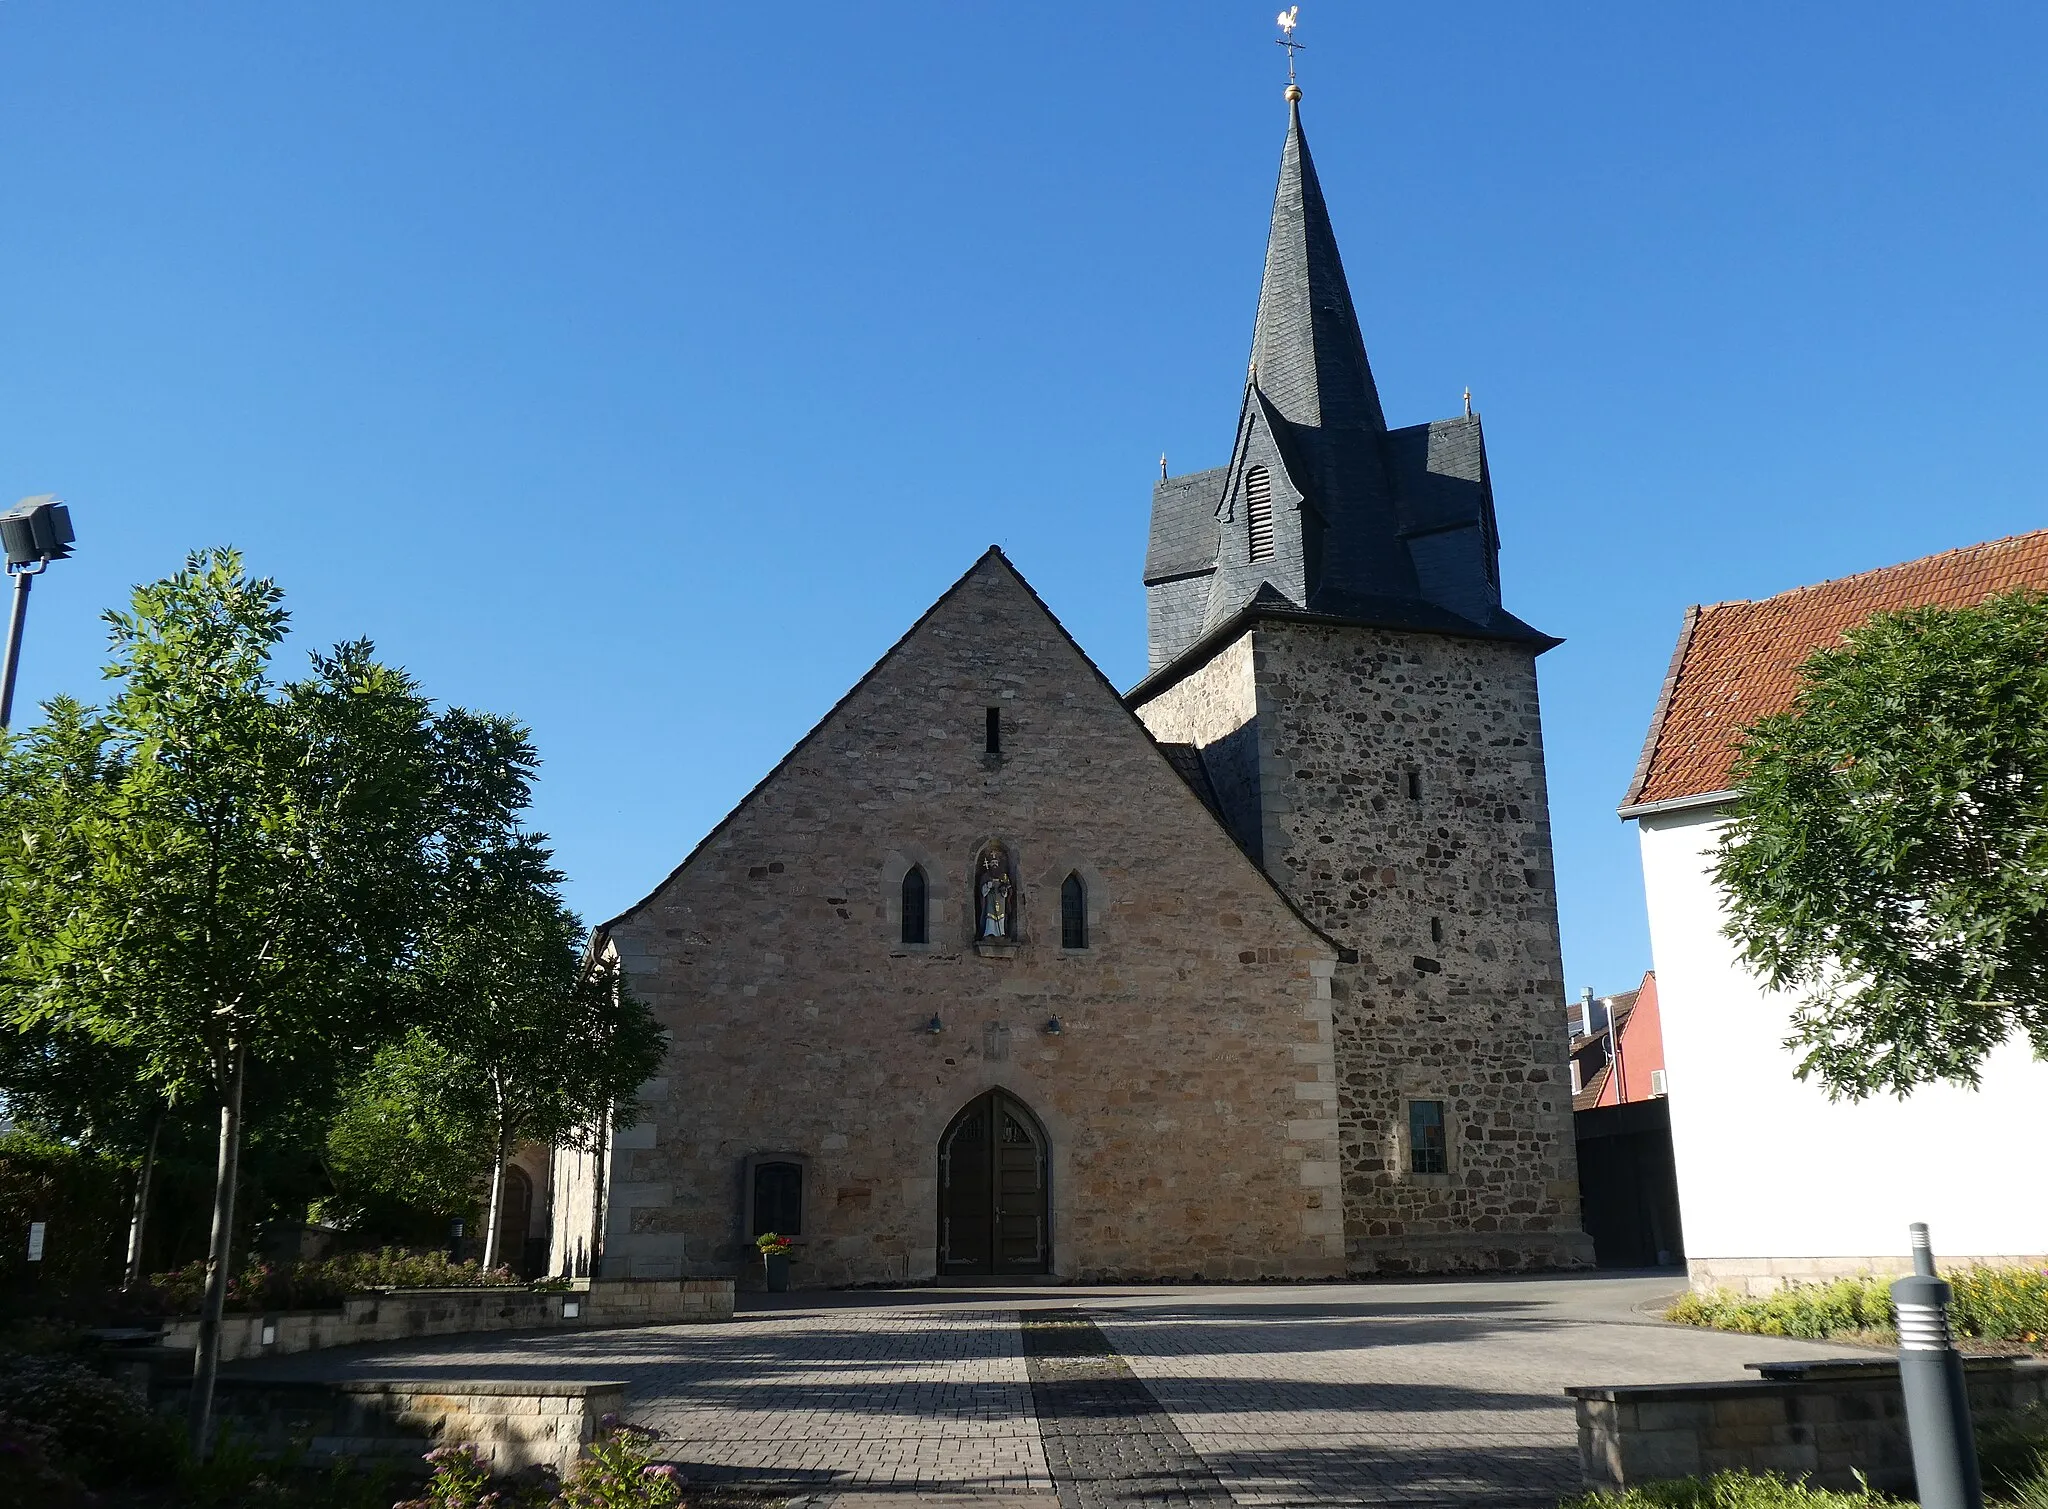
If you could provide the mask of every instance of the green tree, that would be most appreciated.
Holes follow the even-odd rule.
[[[124,1288],[140,1280],[155,1163],[164,1131],[175,1110],[160,1086],[149,1081],[141,1055],[119,1043],[105,1041],[54,1020],[23,1021],[18,1030],[7,1031],[0,1013],[0,1095],[9,1117],[17,1123],[92,1152],[135,1171],[123,1281]]]
[[[129,613],[110,612],[116,693],[103,713],[60,702],[8,755],[22,764],[0,842],[0,883],[6,886],[10,978],[17,1021],[52,1021],[139,1053],[149,1078],[172,1097],[205,1097],[219,1112],[218,1162],[191,1422],[195,1451],[206,1451],[251,1066],[334,1077],[390,1030],[395,984],[439,902],[450,856],[489,848],[527,801],[533,753],[515,725],[452,710],[437,717],[411,677],[377,662],[367,641],[313,656],[311,676],[278,685],[268,667],[289,621],[274,583],[249,577],[234,551],[195,553],[179,574],[136,590]]]
[[[561,900],[549,853],[538,835],[526,835],[502,848],[475,856],[422,953],[419,988],[432,1004],[432,1039],[443,1050],[441,1106],[473,1105],[490,1152],[483,1261],[488,1268],[503,1261],[500,1233],[507,1165],[520,1141],[572,1142],[599,1125],[629,1126],[638,1114],[634,1094],[661,1064],[666,1040],[646,1007],[632,996],[610,962],[585,957],[581,924]]]
[[[1806,663],[1795,703],[1745,732],[1734,772],[1738,795],[1720,842],[1716,874],[1730,905],[1727,932],[1768,985],[1801,994],[1787,1046],[1800,1054],[1799,1077],[1816,1077],[1831,1095],[1859,1099],[1882,1090],[1901,1096],[1930,1081],[1976,1084],[1985,1054],[2015,1035],[2048,1058],[2048,597],[2022,590],[1969,609],[1922,609],[1879,615]]]
[[[327,1165],[337,1191],[336,1203],[354,1220],[414,1239],[454,1218],[472,1216],[492,1163],[494,1145],[482,1088],[475,1075],[423,1029],[415,1027],[402,1038],[379,1049],[368,1069],[350,1088],[326,1136]]]

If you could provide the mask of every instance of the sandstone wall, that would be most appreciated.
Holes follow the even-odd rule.
[[[952,1117],[980,1092],[1001,1085],[1033,1108],[1051,1136],[1052,1266],[1072,1278],[1322,1276],[1342,1271],[1330,947],[1298,919],[1222,831],[1006,562],[993,553],[953,590],[656,893],[606,930],[632,982],[673,1033],[673,1048],[645,1122],[615,1140],[605,1273],[736,1272],[750,1257],[742,1239],[743,1173],[749,1155],[791,1153],[806,1164],[805,1224],[793,1274],[798,1285],[925,1279],[937,1268],[937,1143]],[[995,837],[1018,859],[1020,936],[1014,948],[980,951],[972,942],[969,882],[977,850]],[[913,862],[930,878],[930,943],[900,942],[899,881]],[[1090,947],[1061,948],[1058,887],[1075,870],[1089,885]],[[1002,708],[1003,752],[984,753],[985,709]]]
[[[1160,739],[1199,741],[1222,722],[1223,687],[1241,682],[1229,663],[1250,655],[1259,782],[1259,849],[1267,869],[1315,924],[1359,956],[1336,970],[1334,993],[1348,1263],[1354,1272],[1500,1268],[1590,1262],[1590,1244],[1579,1229],[1561,970],[1535,667],[1527,646],[1277,620],[1261,623],[1203,670],[1158,694],[1140,713]],[[1414,1099],[1444,1100],[1451,1132],[1448,1174],[1413,1174],[1407,1161],[1407,1104]]]
[[[220,1325],[220,1358],[227,1362],[420,1337],[487,1332],[710,1322],[734,1318],[734,1285],[730,1277],[674,1280],[609,1279],[583,1282],[563,1291],[536,1291],[517,1286],[385,1291],[348,1297],[337,1309],[225,1314]],[[173,1319],[164,1324],[161,1345],[174,1349],[196,1348],[201,1323],[196,1319]]]

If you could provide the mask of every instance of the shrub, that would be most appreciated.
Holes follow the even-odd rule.
[[[1944,1275],[1955,1291],[1951,1309],[1951,1320],[1960,1334],[1991,1340],[2038,1344],[2048,1339],[2048,1270],[2017,1267],[1969,1267]]]
[[[54,1444],[48,1431],[0,1410],[0,1501],[17,1509],[72,1509],[88,1502],[85,1486],[75,1475],[60,1468],[53,1462]]]
[[[2018,1414],[1980,1424],[1977,1431],[1978,1454],[1987,1496],[1994,1501],[2027,1509],[2048,1509],[2048,1405],[2037,1404]]]
[[[1893,1319],[1887,1284],[1882,1280],[1866,1276],[1816,1285],[1789,1285],[1765,1297],[1745,1297],[1723,1289],[1707,1296],[1690,1293],[1681,1297],[1667,1313],[1667,1319],[1691,1325],[1765,1335],[1815,1339],[1851,1332],[1891,1328]]]
[[[602,1432],[565,1482],[558,1482],[551,1471],[534,1468],[508,1478],[493,1478],[475,1446],[467,1444],[439,1447],[425,1456],[433,1475],[420,1496],[394,1505],[392,1509],[673,1509],[683,1503],[682,1478],[672,1466],[653,1463],[648,1447],[658,1433],[622,1423],[616,1415],[606,1415]]]
[[[31,1276],[44,1288],[98,1287],[118,1281],[128,1214],[129,1174],[105,1157],[22,1130],[0,1133],[0,1286],[18,1290]],[[38,1220],[46,1223],[44,1257],[33,1266],[26,1261],[30,1224]]]
[[[572,1472],[555,1504],[560,1509],[672,1509],[683,1502],[682,1477],[672,1465],[654,1463],[648,1448],[657,1437],[657,1432],[623,1423],[615,1414],[603,1416],[604,1431]]]
[[[1689,1478],[1645,1484],[1619,1493],[1600,1491],[1565,1501],[1560,1509],[1889,1509],[1898,1502],[1868,1490],[1843,1492],[1814,1488],[1802,1480],[1788,1480],[1777,1475],[1724,1472],[1704,1478]]]
[[[94,1486],[158,1481],[175,1459],[176,1438],[168,1423],[148,1410],[140,1398],[123,1387],[79,1365],[59,1359],[0,1353],[0,1413],[38,1429],[58,1467],[69,1469]]]
[[[1866,1275],[1822,1284],[1790,1284],[1766,1297],[1745,1297],[1723,1289],[1710,1295],[1684,1294],[1666,1313],[1666,1318],[1679,1323],[1755,1334],[1819,1339],[1862,1331],[1890,1332],[1896,1328],[1887,1279]],[[2038,1345],[2048,1338],[2048,1273],[2027,1267],[1962,1267],[1944,1275],[1955,1293],[1949,1317],[1957,1335],[1980,1340]]]
[[[375,1461],[365,1464],[348,1459],[337,1460],[320,1469],[307,1464],[302,1444],[280,1453],[264,1449],[229,1430],[222,1431],[206,1461],[195,1461],[180,1440],[173,1502],[177,1509],[390,1509],[394,1473],[389,1462]]]
[[[444,1252],[409,1253],[388,1247],[376,1253],[349,1254],[325,1260],[284,1263],[252,1262],[242,1273],[230,1279],[226,1303],[229,1310],[246,1311],[334,1308],[352,1294],[395,1288],[519,1286],[523,1283],[504,1266],[484,1271],[477,1262],[451,1263]],[[152,1277],[151,1286],[157,1301],[168,1314],[198,1314],[204,1291],[206,1265],[202,1261]]]

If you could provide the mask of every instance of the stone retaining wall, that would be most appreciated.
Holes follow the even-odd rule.
[[[383,1292],[351,1297],[337,1310],[233,1314],[223,1317],[221,1358],[225,1362],[305,1352],[344,1345],[476,1332],[707,1322],[731,1319],[734,1313],[734,1279],[609,1279],[589,1281],[565,1291],[541,1292],[515,1287],[430,1289]],[[191,1319],[167,1323],[162,1344],[176,1349],[196,1346],[199,1321]]]
[[[1914,1489],[1910,1447],[1896,1362],[1876,1358],[1868,1362],[1762,1365],[1759,1379],[1653,1386],[1567,1388],[1577,1405],[1581,1464],[1587,1484],[1619,1491],[1653,1481],[1732,1471],[1809,1475],[1819,1487],[1854,1490],[1859,1473],[1881,1492],[1911,1496]],[[2048,1399],[2048,1362],[1985,1358],[1965,1361],[1972,1409],[1979,1424]]]
[[[221,1377],[216,1384],[215,1410],[220,1429],[265,1455],[295,1450],[320,1459],[394,1459],[413,1463],[435,1445],[473,1443],[496,1471],[507,1472],[542,1463],[566,1474],[596,1435],[603,1415],[623,1412],[626,1386],[623,1382],[444,1380],[317,1381]],[[183,1415],[188,1385],[164,1391],[156,1400],[160,1408]]]
[[[1687,1262],[1689,1281],[1694,1291],[1707,1296],[1724,1289],[1749,1297],[1766,1296],[1793,1284],[1821,1284],[1844,1278],[1877,1276],[1890,1279],[1912,1272],[1911,1255],[1899,1254],[1878,1256],[1692,1258]],[[2048,1255],[1980,1256],[1944,1256],[1941,1263],[1945,1271],[1977,1266],[2048,1268]]]

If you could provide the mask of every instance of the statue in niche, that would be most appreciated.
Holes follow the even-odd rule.
[[[976,887],[978,919],[977,938],[982,940],[1007,941],[1011,935],[1010,921],[1013,886],[1007,854],[999,843],[985,847],[977,866]]]

